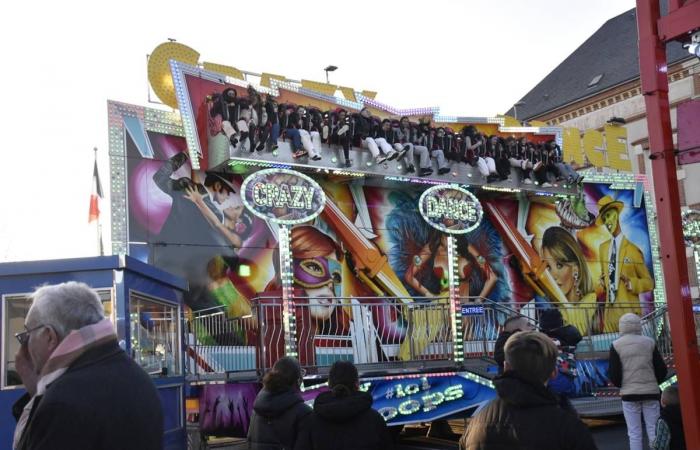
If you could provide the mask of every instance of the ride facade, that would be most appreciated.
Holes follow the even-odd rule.
[[[311,83],[297,83],[265,73],[256,81],[232,67],[199,62],[196,51],[173,42],[160,45],[149,58],[149,78],[159,99],[178,110],[168,111],[109,101],[109,117],[113,254],[124,254],[185,279],[189,289],[183,294],[182,362],[187,383],[183,398],[190,426],[207,435],[245,436],[262,375],[280,356],[295,356],[305,370],[304,395],[309,402],[324,389],[328,369],[335,360],[353,360],[362,376],[361,389],[373,394],[374,406],[391,426],[471,415],[495,396],[491,379],[498,373],[493,358],[495,342],[508,316],[523,315],[535,326],[543,310],[556,308],[581,334],[565,392],[583,415],[616,414],[621,408],[618,392],[607,382],[607,351],[618,334],[618,318],[628,311],[643,316],[644,333],[655,338],[670,366],[672,359],[652,202],[645,177],[624,173],[605,173],[577,165],[582,159],[579,150],[565,146],[573,140],[559,127],[524,126],[508,117],[445,117],[435,107],[400,110],[376,101],[371,93]],[[613,130],[607,152],[619,147],[620,130]]]

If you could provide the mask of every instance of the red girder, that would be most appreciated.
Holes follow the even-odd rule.
[[[687,448],[700,449],[700,361],[689,287],[686,254],[681,225],[681,209],[671,126],[665,46],[667,42],[700,28],[700,0],[687,1],[681,5],[681,0],[671,0],[670,14],[660,19],[659,0],[637,0],[637,15],[639,38],[640,76],[645,101],[651,154],[655,157],[652,161],[652,167],[658,217],[663,218],[658,223],[662,262],[675,360],[681,397],[681,404]]]

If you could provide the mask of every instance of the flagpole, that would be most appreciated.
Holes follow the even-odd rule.
[[[100,256],[104,256],[104,251],[102,237],[102,226],[100,220],[99,213],[97,216],[96,232],[97,230],[97,245],[98,251]],[[94,155],[95,167],[97,163],[97,154],[98,148],[94,146]]]

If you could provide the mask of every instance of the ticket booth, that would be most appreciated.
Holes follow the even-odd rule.
[[[179,278],[129,257],[119,256],[7,263],[0,264],[0,322],[2,329],[0,380],[0,448],[10,448],[16,420],[11,416],[11,405],[25,392],[14,366],[14,357],[19,345],[13,335],[21,331],[31,303],[30,294],[40,285],[74,281],[83,282],[94,288],[102,299],[106,316],[113,321],[120,345],[152,378],[159,392],[164,414],[164,449],[185,449],[184,396],[185,382],[183,365],[182,292],[187,289],[187,283]]]

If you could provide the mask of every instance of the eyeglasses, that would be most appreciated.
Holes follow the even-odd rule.
[[[27,330],[25,325],[25,331],[17,333],[14,335],[15,337],[21,345],[26,345],[28,342],[30,337],[30,333],[37,330],[42,328],[46,326],[44,325],[40,325],[36,327],[31,329]]]

